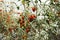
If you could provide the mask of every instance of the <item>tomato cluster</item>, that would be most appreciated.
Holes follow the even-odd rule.
[[[34,14],[30,14],[32,15],[27,16],[27,20],[24,20],[25,18],[22,14],[21,18],[19,20],[20,28],[24,27],[26,29],[25,30],[26,33],[30,32],[30,27],[32,26],[29,26],[25,27],[26,25],[25,26],[26,22],[30,21],[29,22],[28,24],[33,21],[36,17],[36,15]]]
[[[34,14],[33,14],[29,16],[28,19],[31,23],[36,17]]]
[[[20,20],[19,18],[20,27],[24,26],[25,22],[24,20],[24,16],[22,16]]]

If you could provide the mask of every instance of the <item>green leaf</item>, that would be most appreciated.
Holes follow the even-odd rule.
[[[40,16],[40,13],[37,15]]]
[[[18,11],[19,10],[19,6],[17,6]]]
[[[21,0],[17,0],[19,1]]]
[[[36,0],[35,3],[38,3],[38,1]]]

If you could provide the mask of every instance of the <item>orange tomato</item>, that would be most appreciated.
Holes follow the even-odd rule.
[[[27,35],[23,35],[22,38],[25,39],[27,38]]]

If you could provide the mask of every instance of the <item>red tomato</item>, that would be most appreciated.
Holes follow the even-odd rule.
[[[11,32],[12,32],[13,28],[10,27],[8,30]]]
[[[24,19],[24,16],[22,16],[22,19]]]
[[[36,7],[32,7],[32,11],[35,12],[37,8]]]
[[[26,30],[27,34],[30,30],[30,27],[27,27]]]

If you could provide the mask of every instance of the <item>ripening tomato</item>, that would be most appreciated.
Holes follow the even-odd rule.
[[[7,22],[11,21],[10,20],[10,16],[7,17]]]
[[[32,11],[34,12],[38,9],[36,7],[32,7]]]
[[[27,35],[23,35],[22,38],[25,39],[27,38]]]

